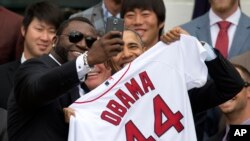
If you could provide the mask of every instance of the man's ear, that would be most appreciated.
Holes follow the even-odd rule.
[[[26,33],[24,26],[22,24],[20,31],[21,29],[21,33],[24,38]]]
[[[165,23],[163,22],[162,21],[159,25],[159,29],[163,28]]]
[[[52,47],[55,47],[58,42],[58,36],[54,36],[52,39]]]

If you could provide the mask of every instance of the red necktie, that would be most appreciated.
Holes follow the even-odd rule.
[[[231,23],[226,21],[220,21],[222,22],[218,22],[218,25],[220,29],[219,34],[218,34],[215,46],[221,53],[226,59],[228,55],[228,47],[229,41],[228,34],[227,32],[229,27]]]

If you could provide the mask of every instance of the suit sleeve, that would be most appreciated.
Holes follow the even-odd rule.
[[[195,114],[203,111],[218,105],[232,98],[241,91],[244,86],[244,83],[241,77],[237,71],[231,63],[223,57],[222,56],[216,49],[215,52],[217,54],[217,58],[211,61],[206,62],[207,68],[208,66],[208,71],[211,78],[207,82],[203,87],[199,88],[195,88],[188,91],[190,99],[193,112]]]
[[[16,74],[14,82],[14,89],[15,97],[17,102],[22,108],[27,109],[36,109],[36,108],[44,105],[61,96],[66,92],[79,84],[79,81],[76,70],[76,65],[75,61],[68,62],[59,67],[53,67],[49,65],[42,61],[36,59],[32,59],[21,65],[19,69]]]

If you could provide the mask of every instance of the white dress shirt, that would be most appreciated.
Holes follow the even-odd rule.
[[[111,16],[118,18],[120,18],[120,13],[116,14],[118,15],[113,15],[109,12],[104,3],[105,2],[102,2],[102,6],[104,19],[105,23],[106,23],[108,17],[113,17]]]
[[[241,14],[240,8],[238,6],[238,9],[230,16],[224,21],[227,21],[231,23],[231,24],[228,30],[229,44],[228,49],[228,53],[230,49],[232,44],[233,39],[236,29],[238,25],[238,24]],[[216,41],[219,31],[220,30],[218,25],[217,23],[221,21],[223,21],[223,19],[222,19],[217,15],[216,15],[212,9],[210,9],[209,14],[210,24],[211,38],[213,47],[215,47]]]

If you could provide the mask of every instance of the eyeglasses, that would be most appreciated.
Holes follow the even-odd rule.
[[[66,34],[62,34],[59,36],[64,35],[62,36],[68,36],[70,42],[75,44],[82,40],[83,39],[85,39],[85,41],[88,47],[90,48],[92,45],[92,44],[98,39],[90,36],[87,36],[82,33],[77,31],[72,31],[74,32],[70,32],[68,35]]]

